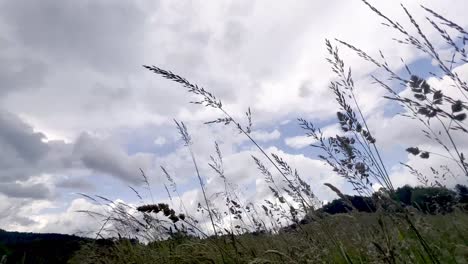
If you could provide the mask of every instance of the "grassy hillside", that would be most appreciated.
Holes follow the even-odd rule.
[[[429,257],[417,236],[423,236],[438,263],[468,263],[468,214],[459,212],[445,215],[427,215],[415,214],[410,217],[418,230],[417,234],[409,224],[402,220],[403,216],[389,215],[385,213],[355,213],[324,216],[311,223],[277,234],[248,234],[237,236],[226,235],[216,238],[201,239],[190,237],[180,237],[147,245],[139,244],[132,244],[128,241],[121,241],[111,245],[103,246],[89,245],[82,248],[73,258],[70,263],[206,263],[432,263],[436,260]]]

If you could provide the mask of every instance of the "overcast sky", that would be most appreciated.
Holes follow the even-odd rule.
[[[226,176],[239,186],[249,200],[260,201],[270,194],[250,155],[256,153],[250,144],[231,127],[202,124],[220,115],[216,111],[187,103],[194,98],[178,85],[162,79],[143,68],[143,64],[154,65],[177,73],[213,92],[233,115],[244,120],[244,114],[248,107],[252,108],[254,136],[268,152],[279,153],[309,181],[320,199],[331,200],[335,196],[322,185],[328,181],[346,190],[346,183],[321,162],[307,145],[311,143],[297,125],[296,117],[304,117],[324,127],[325,134],[334,135],[341,132],[334,123],[337,106],[328,85],[333,75],[326,62],[325,38],[346,40],[376,56],[381,49],[396,69],[401,69],[400,56],[417,72],[427,71],[431,64],[409,47],[397,45],[391,40],[395,35],[359,0],[252,1],[248,0],[207,1],[103,0],[0,0],[0,228],[10,230],[71,233],[96,227],[98,223],[74,211],[99,208],[76,193],[96,194],[137,204],[139,200],[128,186],[134,186],[149,200],[148,194],[143,187],[139,167],[146,171],[156,200],[168,201],[163,186],[166,180],[159,167],[165,165],[180,187],[185,203],[195,208],[201,197],[194,180],[194,172],[187,150],[180,141],[173,119],[184,121],[192,135],[196,154],[211,194],[221,189],[221,182],[207,164],[210,155],[214,154],[214,140],[218,142],[225,159]],[[397,163],[401,161],[416,165],[420,162],[404,153],[405,146],[426,144],[418,127],[408,120],[395,115],[391,103],[381,97],[386,93],[368,80],[373,67],[342,47],[344,57],[353,70],[358,89],[358,98],[382,149],[396,185],[417,184],[417,179],[410,177]],[[464,0],[434,0],[418,1],[408,0],[403,2],[419,21],[426,25],[421,3],[440,12],[466,28],[468,3]],[[395,1],[371,1],[390,17],[408,24],[400,5]],[[462,65],[456,69],[462,77],[468,77],[468,67]],[[443,41],[436,38],[436,44],[443,48]],[[445,85],[432,79],[433,85]]]

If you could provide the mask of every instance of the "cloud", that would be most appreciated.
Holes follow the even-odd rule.
[[[301,149],[309,146],[312,144],[316,143],[316,140],[312,137],[306,136],[308,135],[305,135],[301,136],[297,136],[285,138],[284,143],[288,146],[295,149]],[[335,135],[342,135],[343,133],[337,124],[333,124],[335,125],[330,125],[322,129],[323,135],[325,138],[337,136]]]
[[[30,185],[18,183],[0,183],[0,192],[10,197],[17,198],[25,198],[41,199],[50,198],[52,192],[43,184],[32,184]]]
[[[312,95],[312,90],[311,83],[310,81],[306,81],[300,86],[299,91],[299,96],[302,97],[307,97],[311,95]]]
[[[95,204],[83,198],[75,198],[63,212],[50,213],[44,213],[40,214],[34,213],[29,217],[33,222],[29,229],[36,232],[47,233],[53,232],[91,236],[95,235],[95,232],[101,227],[102,223],[99,219],[94,218],[84,212],[87,211],[104,214],[106,213],[106,209],[104,206]]]
[[[167,139],[164,137],[160,136],[156,138],[153,143],[158,146],[161,146],[166,144],[167,143]]]
[[[281,135],[280,131],[276,129],[274,131],[268,132],[260,130],[256,130],[251,132],[251,136],[256,140],[260,141],[261,142],[266,142],[279,139]]]
[[[39,85],[44,82],[44,78],[47,72],[47,65],[41,61],[33,58],[29,58],[18,54],[11,54],[7,52],[4,53],[0,52],[0,59],[4,62],[0,66],[0,90],[0,98],[3,97],[12,92],[18,92],[23,90],[32,89],[39,84]]]
[[[68,0],[59,2],[47,0],[39,3],[31,3],[27,1],[2,2],[0,6],[2,21],[10,27],[11,37],[29,49],[52,60],[56,63],[66,64],[78,62],[97,68],[101,71],[111,71],[117,68],[126,69],[138,65],[138,53],[143,51],[134,43],[143,40],[144,28],[147,18],[146,9],[134,2],[111,3],[107,1],[77,2]],[[134,56],[127,56],[130,52]]]
[[[83,163],[86,167],[91,169],[117,177],[121,180],[135,184],[137,183],[141,183],[141,176],[139,173],[140,168],[146,171],[152,166],[152,154],[137,154],[130,156],[121,148],[119,146],[108,141],[92,137],[88,134],[82,134],[78,139],[74,147],[74,153]]]
[[[91,183],[88,181],[84,179],[72,178],[64,178],[56,182],[56,186],[60,188],[66,188],[71,189],[75,191],[79,190],[82,191],[88,191],[95,190],[95,186]]]
[[[6,111],[0,111],[0,144],[3,150],[9,151],[11,156],[15,156],[20,159],[27,162],[36,162],[49,151],[47,145],[42,142],[42,139],[45,138],[44,134],[34,132],[32,126],[31,128],[14,115]]]
[[[42,132],[53,131],[70,139],[78,137],[82,131],[109,131],[125,126],[134,127],[148,124],[169,124],[173,118],[188,112],[195,121],[205,121],[209,111],[185,104],[192,99],[179,86],[163,80],[141,68],[140,64],[154,64],[173,71],[207,88],[221,98],[235,116],[241,116],[248,106],[252,106],[257,122],[276,122],[293,113],[297,116],[329,118],[334,112],[335,104],[328,103],[331,94],[327,87],[332,75],[326,65],[323,38],[338,37],[349,40],[373,54],[380,49],[393,55],[388,59],[399,62],[399,55],[404,56],[408,63],[417,57],[405,47],[396,45],[389,39],[375,37],[381,30],[380,19],[371,15],[371,11],[362,3],[333,1],[325,4],[319,2],[301,1],[287,7],[279,3],[267,8],[262,4],[243,2],[210,3],[209,8],[199,8],[199,4],[183,2],[177,4],[151,1],[134,1],[130,3],[111,3],[103,0],[83,3],[68,1],[55,2],[48,0],[40,4],[28,4],[24,1],[2,2],[2,20],[11,51],[46,65],[47,69],[38,79],[26,76],[20,79],[33,79],[34,89],[18,91],[4,99],[4,103],[12,112],[21,112],[34,127],[41,127]],[[372,69],[367,63],[343,51],[347,64],[352,66],[357,77]],[[379,103],[377,89],[368,89],[357,95],[365,101],[364,111],[370,111]],[[404,18],[401,8],[393,3],[374,3],[387,12],[393,17]],[[405,1],[409,8],[418,14],[420,10],[413,1]],[[348,13],[367,19],[348,21]],[[316,27],[329,19],[335,20],[325,28]],[[444,5],[439,2],[434,2],[436,8]],[[270,19],[273,15],[278,21],[273,23]],[[53,9],[56,15],[46,16]],[[463,0],[453,4],[463,6]],[[180,11],[188,15],[180,16]],[[463,18],[456,14],[455,18]]]
[[[50,199],[56,187],[65,188],[85,189],[89,190],[92,186],[84,177],[95,171],[110,175],[122,180],[133,184],[140,183],[139,168],[151,170],[153,155],[140,153],[128,155],[117,143],[91,136],[85,133],[74,142],[68,143],[55,140],[45,141],[46,137],[43,133],[35,131],[31,126],[12,113],[0,110],[0,145],[4,151],[0,157],[0,193],[6,194],[11,197],[41,199]]]
[[[25,183],[38,177],[44,173],[57,171],[72,166],[70,154],[68,145],[62,142],[52,141],[48,142],[44,142],[45,136],[43,133],[34,131],[34,129],[14,114],[0,109],[0,146],[3,151],[0,155],[0,184],[3,184],[0,192],[7,193],[12,196],[18,197],[25,197],[29,191],[33,197],[37,197],[47,196],[48,191],[40,185],[36,185],[37,191],[32,187],[28,187]],[[38,194],[43,192],[43,195]]]
[[[24,199],[12,198],[8,196],[2,195],[0,192],[0,199],[2,199],[2,203],[0,203],[0,225],[2,229],[11,230],[30,231],[35,224],[39,224],[30,216],[40,213],[46,207],[50,208],[52,207],[50,203],[44,200],[36,200]]]
[[[316,140],[308,136],[297,136],[293,137],[290,137],[285,139],[285,144],[290,147],[296,149],[300,149],[309,146],[314,143],[316,142]]]

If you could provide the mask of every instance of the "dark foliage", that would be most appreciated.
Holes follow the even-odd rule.
[[[31,233],[9,232],[0,229],[0,256],[7,255],[7,263],[25,263],[38,264],[42,263],[46,264],[63,263],[67,263],[67,262],[77,250],[79,250],[82,244],[92,240],[76,236],[57,234],[43,234]]]
[[[398,201],[406,205],[411,205],[411,199],[413,188],[413,187],[406,185],[404,186],[399,188],[395,191],[395,195],[394,200]]]
[[[356,210],[360,212],[376,212],[376,207],[371,197],[356,196],[352,196],[346,195],[346,199],[350,201],[352,205],[352,207],[341,198],[333,201],[325,205],[321,209],[322,211],[330,214],[347,213],[353,210]]]
[[[457,184],[455,187],[455,189],[457,193],[457,199],[459,203],[468,204],[468,187],[464,185]]]
[[[427,187],[425,188],[421,187],[417,187],[412,190],[411,197],[411,205],[417,208],[421,211],[425,213],[433,214],[442,213],[447,213],[453,211],[453,208],[456,203],[456,193],[453,191],[445,188],[439,187]]]
[[[412,206],[426,214],[445,214],[453,211],[455,205],[468,203],[468,187],[461,185],[456,185],[455,191],[441,187],[412,187],[407,185],[396,189],[392,197],[393,200],[404,206]],[[363,196],[353,196],[345,195],[346,202],[343,198],[336,199],[322,207],[320,211],[330,214],[348,213],[354,210],[361,212],[376,212],[375,198]],[[352,206],[348,203],[351,202]]]

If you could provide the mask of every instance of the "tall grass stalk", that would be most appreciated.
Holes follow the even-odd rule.
[[[205,186],[202,178],[200,174],[196,160],[191,146],[192,144],[191,136],[188,132],[187,128],[183,122],[178,122],[174,120],[183,141],[184,141],[185,145],[188,149],[195,169],[199,183],[205,202],[212,226],[214,234],[216,237],[218,235],[216,229],[213,217],[213,213],[210,207],[210,204],[208,200],[206,195]]]

